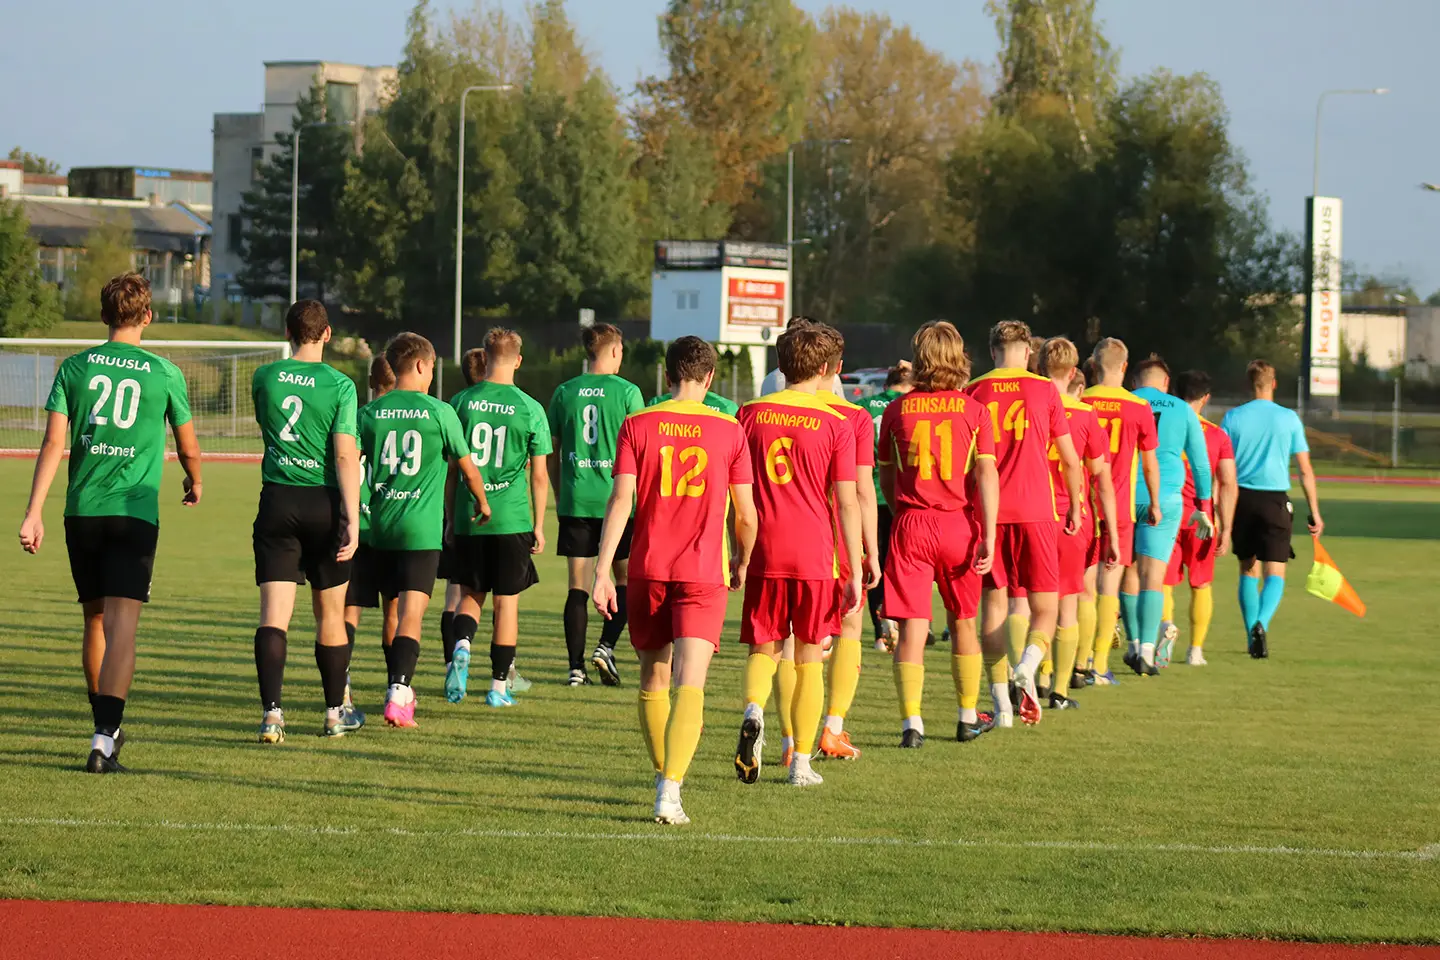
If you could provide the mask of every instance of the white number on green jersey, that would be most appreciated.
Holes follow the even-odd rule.
[[[419,473],[422,444],[420,432],[414,430],[406,431],[402,436],[392,430],[387,435],[383,444],[380,458],[382,465],[389,468],[391,477],[398,472],[408,476],[413,476]]]
[[[599,437],[599,416],[597,404],[587,404],[582,411],[582,439],[588,445],[594,445],[598,443]]]
[[[477,467],[489,466],[492,453],[495,453],[493,466],[497,469],[503,467],[504,446],[508,427],[503,425],[494,429],[489,423],[479,422],[472,428],[471,445],[473,461]]]
[[[141,391],[140,383],[133,379],[121,380],[117,390],[113,387],[111,379],[107,376],[98,374],[90,380],[89,390],[100,389],[100,394],[90,413],[89,422],[95,425],[106,425],[111,421],[101,412],[109,400],[113,389],[115,400],[112,413],[115,427],[128,428],[134,424],[137,414]]]
[[[291,395],[284,398],[281,404],[282,409],[290,413],[286,423],[279,433],[280,439],[289,442],[297,441],[298,437],[293,433],[293,428],[298,421],[303,411],[303,400],[297,396]]]

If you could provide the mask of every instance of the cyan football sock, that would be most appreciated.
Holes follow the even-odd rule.
[[[1258,620],[1260,608],[1260,586],[1258,577],[1242,575],[1239,579],[1238,593],[1239,603],[1246,634]]]
[[[1121,592],[1119,596],[1122,621],[1132,650],[1137,649],[1142,637],[1139,625],[1139,595]]]
[[[1137,598],[1137,617],[1142,657],[1148,662],[1153,662],[1164,605],[1164,595],[1162,591],[1142,590]]]
[[[1273,575],[1264,577],[1263,588],[1259,597],[1258,606],[1258,620],[1262,627],[1268,631],[1270,623],[1280,604],[1283,596],[1285,581],[1283,576]]]

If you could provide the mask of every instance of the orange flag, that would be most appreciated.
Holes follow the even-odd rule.
[[[1327,551],[1317,537],[1312,537],[1314,549],[1314,563],[1306,581],[1307,592],[1322,599],[1330,601],[1361,617],[1365,616],[1366,606],[1340,571]]]

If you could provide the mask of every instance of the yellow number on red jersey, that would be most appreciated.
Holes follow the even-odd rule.
[[[907,460],[909,465],[918,469],[920,479],[927,480],[933,479],[937,463],[941,480],[946,481],[953,479],[953,421],[941,420],[933,426],[934,437],[938,439],[939,453],[938,458],[932,449],[932,420],[918,420],[915,425],[915,430],[910,442]]]
[[[661,447],[661,462],[660,493],[662,497],[679,496],[700,497],[705,493],[706,481],[700,477],[708,464],[708,455],[704,447],[694,446],[685,447],[679,451],[680,466],[685,469],[677,481],[673,481],[674,464],[676,451],[673,446],[668,445]]]

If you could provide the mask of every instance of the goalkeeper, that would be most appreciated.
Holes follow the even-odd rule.
[[[1209,516],[1212,483],[1207,447],[1198,415],[1185,400],[1169,395],[1170,372],[1164,361],[1155,354],[1135,366],[1135,395],[1149,404],[1155,416],[1157,437],[1156,455],[1160,472],[1159,503],[1152,503],[1148,489],[1137,489],[1135,539],[1136,564],[1126,570],[1121,594],[1139,595],[1133,606],[1122,602],[1122,607],[1136,610],[1134,622],[1126,624],[1131,644],[1124,661],[1138,674],[1156,676],[1155,654],[1164,605],[1163,588],[1166,572],[1182,522],[1202,541],[1210,538],[1215,530]],[[1194,471],[1195,508],[1188,518],[1183,516],[1186,460],[1197,467]]]

